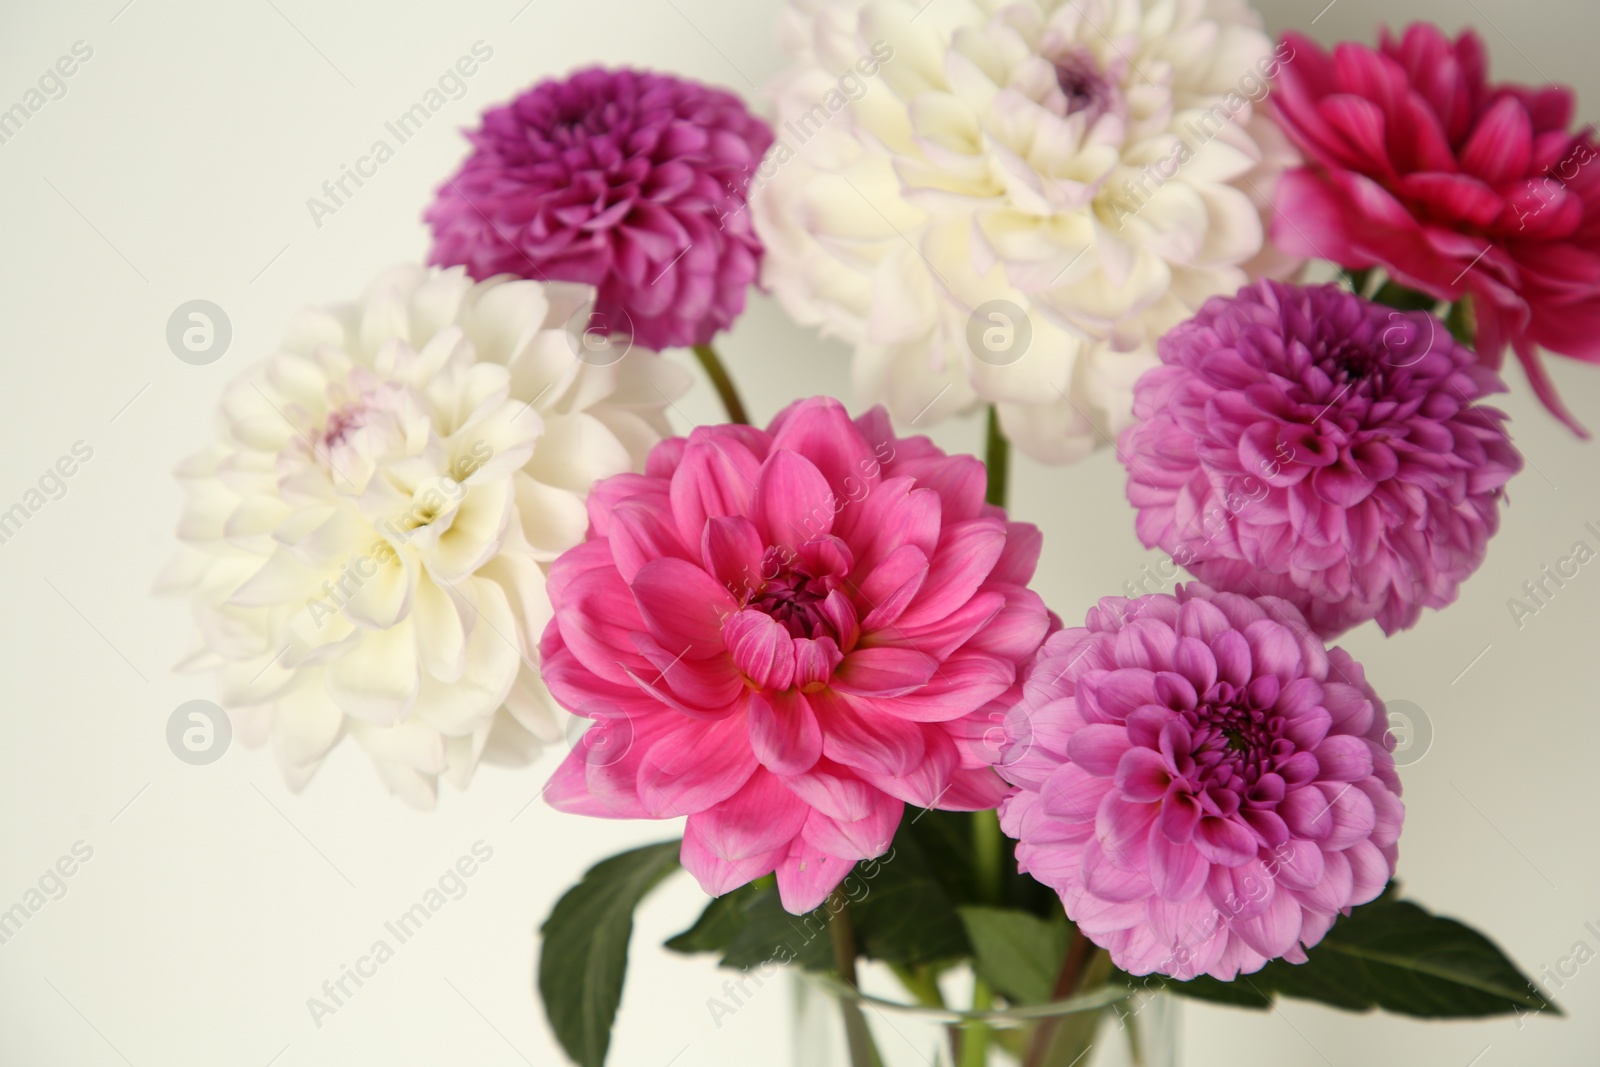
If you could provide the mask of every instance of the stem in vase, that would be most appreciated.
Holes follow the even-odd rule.
[[[708,344],[693,345],[692,350],[709,377],[719,396],[728,414],[730,422],[737,424],[748,424],[748,418],[743,404],[730,376],[712,346]]]
[[[1052,1001],[1066,1000],[1077,991],[1085,974],[1101,950],[1082,933],[1074,929],[1052,992]],[[1024,1067],[1046,1067],[1061,1020],[1056,1017],[1041,1022],[1031,1036]]]
[[[832,917],[829,926],[838,977],[850,990],[859,992],[856,967],[856,949],[848,900],[841,890],[836,890],[828,903],[828,910]],[[844,1023],[851,1067],[881,1067],[881,1061],[874,1046],[860,1003],[848,995],[840,995],[839,1002]]]
[[[1009,441],[1002,433],[996,408],[991,405],[987,412],[985,463],[988,478],[986,497],[987,503],[1005,508],[1008,492],[1009,458]]]

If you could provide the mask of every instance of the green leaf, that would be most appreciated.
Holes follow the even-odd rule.
[[[1476,334],[1476,318],[1470,295],[1465,295],[1458,301],[1451,305],[1445,319],[1446,326],[1457,342],[1470,348],[1474,346]]]
[[[746,920],[743,913],[745,906],[760,890],[756,884],[750,883],[719,897],[712,898],[697,920],[690,928],[667,940],[664,945],[668,950],[684,954],[711,953],[725,952]]]
[[[1060,921],[1043,920],[1024,911],[969,905],[957,909],[975,953],[974,965],[976,972],[991,988],[1017,1004],[1039,1004],[1049,1002],[1071,933],[1063,917]]]
[[[768,963],[795,964],[812,971],[830,970],[833,963],[826,905],[799,917],[784,911],[773,879],[770,875],[711,900],[695,923],[688,929],[664,942],[667,949],[684,954],[720,953],[719,966],[742,970]]]
[[[860,863],[840,887],[850,902],[852,923],[861,955],[905,967],[970,956],[971,952],[965,929],[943,879],[950,870],[933,861],[909,825],[904,823],[889,852],[877,859]]]
[[[1377,1009],[1424,1018],[1462,1018],[1560,1010],[1487,937],[1455,920],[1433,915],[1417,904],[1385,897],[1356,909],[1336,922],[1323,941],[1308,951],[1308,962],[1296,965],[1277,959],[1255,974],[1241,976],[1234,984],[1205,979],[1167,984],[1176,993],[1249,1006],[1262,1006],[1273,995],[1294,996],[1353,1011]]]
[[[1432,310],[1438,303],[1438,299],[1428,294],[1407,288],[1393,281],[1387,281],[1372,298],[1374,302],[1402,310]]]
[[[623,987],[634,911],[643,897],[677,867],[681,841],[668,841],[622,853],[596,864],[558,901],[541,928],[543,939],[538,964],[538,986],[551,1026],[570,1058],[583,1067],[603,1067]]]
[[[769,963],[794,964],[811,971],[825,971],[832,967],[832,949],[828,928],[829,916],[825,906],[801,916],[790,915],[782,906],[776,885],[745,887],[727,895],[737,899],[730,910],[738,923],[722,951],[721,966],[741,970]]]

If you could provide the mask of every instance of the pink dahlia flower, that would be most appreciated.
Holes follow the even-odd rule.
[[[1300,963],[1342,912],[1379,896],[1393,872],[1404,813],[1384,705],[1367,685],[1360,666],[1339,648],[1324,650],[1293,606],[1272,596],[1253,599],[1192,583],[1169,595],[1105,599],[1088,613],[1086,625],[1052,634],[1027,674],[1024,700],[1008,716],[1001,774],[1021,788],[999,807],[1003,829],[1018,842],[1018,866],[1059,893],[1068,916],[1125,971],[1189,979],[1205,972],[1226,982],[1277,957]]]
[[[1498,369],[1507,343],[1514,348],[1541,400],[1577,432],[1588,436],[1561,404],[1535,350],[1536,346],[1600,364],[1600,168],[1591,129],[1569,130],[1575,103],[1571,89],[1555,85],[1536,89],[1489,83],[1483,41],[1469,29],[1452,42],[1436,26],[1415,23],[1397,40],[1385,29],[1378,49],[1343,42],[1329,55],[1304,36],[1287,34],[1295,59],[1282,65],[1273,99],[1275,115],[1306,159],[1306,167],[1287,173],[1277,186],[1273,239],[1297,255],[1323,257],[1356,269],[1378,264],[1405,285],[1451,302],[1471,293],[1478,326],[1477,348]]]
[[[761,250],[745,207],[749,182],[772,139],[771,129],[731,94],[682,79],[631,70],[588,69],[561,81],[544,81],[507,104],[487,111],[481,129],[468,135],[475,148],[455,177],[446,181],[425,217],[436,235],[430,263],[463,266],[478,280],[499,274],[587,283],[598,288],[593,327],[619,331],[654,349],[703,343],[732,323],[744,307],[746,288],[758,275]]]
[[[783,905],[797,914],[819,905],[858,861],[887,851],[905,804],[963,811],[992,808],[1007,791],[977,739],[1020,692],[1016,680],[1047,634],[1051,616],[1028,588],[1041,547],[1039,531],[984,503],[984,466],[971,456],[947,456],[924,438],[895,439],[881,407],[852,422],[836,400],[816,398],[791,405],[765,431],[745,426],[704,427],[655,447],[644,475],[622,474],[599,484],[589,495],[590,538],[555,561],[547,584],[555,615],[541,642],[542,676],[559,702],[603,731],[603,744],[579,744],[559,768],[545,794],[561,810],[608,817],[687,818],[681,862],[715,896],[775,870]]]
[[[1505,432],[1503,412],[1473,402],[1505,387],[1429,313],[1395,311],[1330,285],[1304,288],[1267,280],[1206,304],[1195,317],[1168,333],[1158,345],[1162,365],[1146,373],[1135,386],[1135,425],[1122,435],[1120,454],[1128,469],[1128,497],[1138,510],[1136,529],[1145,546],[1159,546],[1203,582],[1248,595],[1275,595],[1293,602],[1324,638],[1374,618],[1387,634],[1415,625],[1423,607],[1443,608],[1484,558],[1487,541],[1497,528],[1505,484],[1522,466]]]

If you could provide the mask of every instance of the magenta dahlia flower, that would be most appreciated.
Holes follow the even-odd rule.
[[[947,456],[924,438],[895,439],[881,407],[852,422],[837,400],[816,398],[791,404],[766,430],[734,425],[701,428],[655,447],[644,475],[622,474],[599,484],[589,496],[590,537],[554,562],[547,585],[555,614],[540,643],[542,676],[559,702],[603,731],[604,744],[579,744],[556,772],[545,795],[560,810],[610,817],[687,818],[681,859],[708,892],[717,896],[774,870],[784,907],[798,914],[819,905],[858,861],[886,851],[906,804],[955,810],[992,808],[1007,791],[977,739],[1020,694],[1017,672],[1038,650],[1052,621],[1039,597],[1027,589],[1041,548],[1039,531],[984,503],[985,471],[973,456]]]
[[[1086,626],[1055,632],[1027,673],[1024,700],[1008,714],[1001,774],[1021,788],[1000,805],[1002,828],[1018,842],[1018,866],[1059,893],[1068,916],[1125,971],[1187,979],[1206,973],[1226,982],[1277,957],[1300,963],[1342,912],[1379,896],[1393,872],[1404,814],[1384,705],[1367,684],[1360,666],[1339,648],[1325,649],[1293,606],[1275,597],[1250,598],[1191,583],[1170,594],[1105,599],[1088,612]]]
[[[1492,367],[1499,367],[1506,344],[1513,346],[1542,402],[1577,432],[1588,436],[1563,407],[1539,361],[1535,346],[1600,364],[1600,166],[1592,165],[1597,150],[1591,129],[1570,130],[1575,100],[1571,88],[1490,84],[1483,41],[1470,29],[1451,42],[1435,25],[1414,24],[1397,40],[1384,30],[1378,49],[1343,42],[1329,55],[1304,36],[1287,34],[1295,58],[1281,66],[1272,102],[1281,126],[1307,159],[1305,167],[1286,173],[1276,188],[1273,239],[1294,254],[1327,258],[1352,268],[1380,265],[1403,284],[1448,301],[1471,294],[1478,327],[1476,345]]]
[[[1387,634],[1415,625],[1423,607],[1443,608],[1484,558],[1487,541],[1497,529],[1505,484],[1522,464],[1505,433],[1503,412],[1474,401],[1505,386],[1429,313],[1395,311],[1330,285],[1306,288],[1265,280],[1226,298],[1214,298],[1159,342],[1161,365],[1145,373],[1135,386],[1134,425],[1124,432],[1119,453],[1128,469],[1128,498],[1138,510],[1136,529],[1145,546],[1159,546],[1204,583],[1248,595],[1277,595],[1294,603],[1324,638],[1374,618]]]
[[[757,277],[761,253],[745,204],[749,183],[773,137],[770,128],[730,93],[669,76],[630,70],[588,69],[562,80],[542,82],[505,105],[486,111],[480,130],[467,134],[475,147],[457,174],[445,182],[425,216],[436,236],[430,263],[463,266],[478,280],[499,274],[587,283],[597,287],[594,327],[628,333],[648,348],[701,344],[732,323],[744,307],[746,287]]]

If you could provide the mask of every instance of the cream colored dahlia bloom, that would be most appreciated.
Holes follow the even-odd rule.
[[[649,447],[671,431],[663,409],[689,386],[686,371],[639,348],[607,366],[592,354],[577,359],[588,287],[499,279],[476,284],[461,271],[400,267],[381,275],[358,303],[300,313],[277,353],[230,385],[219,406],[216,443],[179,466],[188,501],[178,530],[183,547],[157,588],[191,596],[203,646],[184,665],[220,672],[223,704],[247,743],[269,740],[291,788],[302,787],[340,736],[350,734],[369,752],[388,786],[414,807],[431,807],[440,775],[464,787],[479,759],[521,763],[559,735],[552,702],[537,672],[537,642],[552,612],[544,589],[548,562],[583,539],[587,524],[584,495],[595,480],[641,467]]]
[[[1153,341],[1212,295],[1236,291],[1254,272],[1287,266],[1266,249],[1262,217],[1275,180],[1293,157],[1278,131],[1255,108],[1279,59],[1251,8],[1230,0],[788,0],[781,36],[797,62],[773,86],[777,141],[753,184],[752,211],[766,250],[764,280],[794,317],[854,344],[857,388],[903,421],[926,423],[986,401],[998,405],[1005,431],[1023,450],[1050,463],[1074,460],[1130,421],[1132,383],[1154,363]]]

